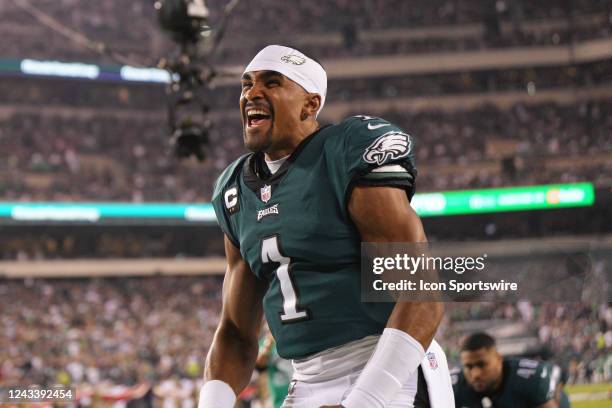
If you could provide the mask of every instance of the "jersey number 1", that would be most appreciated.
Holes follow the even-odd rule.
[[[278,279],[283,300],[283,311],[280,315],[280,318],[283,323],[288,323],[308,319],[308,311],[302,310],[298,307],[298,295],[296,291],[290,275],[290,265],[291,259],[283,255],[279,249],[278,240],[278,236],[272,236],[262,240],[261,251],[262,263],[275,262],[280,264],[275,272]]]

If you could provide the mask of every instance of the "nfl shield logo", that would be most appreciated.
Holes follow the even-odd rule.
[[[260,192],[261,200],[265,203],[266,203],[270,200],[271,196],[271,186],[269,185],[265,185],[261,188]]]
[[[429,352],[426,354],[429,362],[429,365],[432,370],[436,370],[438,367],[438,363],[434,352]]]

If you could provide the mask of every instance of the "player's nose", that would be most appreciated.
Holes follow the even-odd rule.
[[[259,82],[255,82],[252,86],[243,93],[244,98],[248,101],[250,101],[254,100],[258,98],[262,98],[262,91],[263,89]]]
[[[471,369],[471,375],[474,380],[479,380],[482,374],[482,370],[481,369],[476,367]]]

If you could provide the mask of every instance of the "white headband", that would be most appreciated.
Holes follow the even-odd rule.
[[[325,71],[321,65],[301,52],[289,47],[277,45],[270,45],[261,50],[246,67],[244,73],[248,72],[266,70],[275,71],[281,73],[304,88],[308,93],[318,93],[321,97],[321,104],[317,112],[317,117],[325,102],[327,87],[327,76]]]

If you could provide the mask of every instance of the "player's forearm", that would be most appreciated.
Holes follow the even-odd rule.
[[[215,380],[220,380],[230,385],[237,396],[248,384],[255,366],[258,350],[257,339],[244,338],[238,330],[230,324],[222,324],[219,327],[215,335],[214,339],[207,357],[204,376],[204,381]]]
[[[398,302],[388,320],[387,327],[401,330],[407,333],[415,339],[422,345],[424,349],[428,348],[432,340],[443,317],[444,311],[443,303],[437,302]]]
[[[369,407],[383,408],[393,400],[402,387],[416,372],[421,363],[437,329],[443,314],[443,305],[436,302],[397,302],[387,323],[387,327],[380,338],[372,356],[351,391],[342,401],[342,405],[348,408],[362,408]]]

